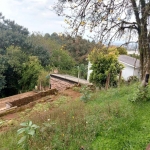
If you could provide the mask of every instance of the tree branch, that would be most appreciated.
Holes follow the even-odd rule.
[[[136,3],[135,0],[131,0],[131,1],[133,8],[133,9],[137,23],[138,27],[138,31],[140,35],[141,29],[140,31],[141,20],[140,20],[138,8]]]

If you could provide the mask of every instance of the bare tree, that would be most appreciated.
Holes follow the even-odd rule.
[[[83,34],[89,30],[94,37],[99,40],[105,42],[110,43],[114,40],[119,38],[126,39],[125,43],[130,43],[133,41],[138,41],[138,45],[140,54],[141,72],[141,78],[143,78],[146,72],[150,72],[150,35],[149,31],[150,19],[150,0],[58,0],[54,8],[56,12],[59,16],[65,16],[66,18],[65,20],[69,25],[72,32],[72,35]]]

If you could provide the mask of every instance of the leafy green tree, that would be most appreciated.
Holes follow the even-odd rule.
[[[61,70],[68,70],[72,69],[73,66],[74,68],[75,63],[74,59],[70,56],[68,52],[64,50],[53,50],[52,54],[51,55],[51,59],[50,57],[51,61],[51,65],[60,69]]]
[[[91,70],[93,70],[93,71],[90,76],[90,81],[101,87],[104,87],[105,85],[108,74],[110,74],[110,86],[116,85],[117,83],[117,77],[120,72],[123,68],[124,67],[120,64],[119,63],[117,57],[118,53],[116,49],[108,49],[104,47],[105,48],[99,49],[93,49],[89,56],[89,59],[92,64]]]
[[[56,40],[49,38],[51,37],[48,33],[43,36],[42,34],[38,33],[33,33],[33,35],[32,33],[30,37],[29,35],[28,41],[32,43],[32,45],[36,47],[39,46],[44,48],[42,49],[44,49],[51,53],[54,49],[60,49],[61,47],[61,46]]]
[[[60,43],[61,46],[62,44],[62,39],[61,38],[63,37],[60,36],[55,32],[51,34],[50,38],[58,43]]]
[[[50,38],[50,34],[48,33],[47,32],[44,36],[45,39],[49,39]]]
[[[44,70],[41,70],[41,71],[38,78],[37,85],[40,86],[45,87],[43,88],[48,87],[49,87],[50,81],[49,82],[50,78],[50,73]]]
[[[1,73],[0,75],[0,92],[3,88],[4,89],[6,81],[5,82],[5,78]],[[0,72],[2,72],[1,70]]]
[[[20,87],[18,81],[21,79],[22,75],[22,67],[23,63],[27,61],[27,55],[21,51],[20,47],[17,47],[11,46],[6,49],[6,55],[3,55],[4,63],[3,67],[5,68],[2,74],[0,74],[4,77],[5,81],[5,83],[3,80],[4,85],[2,85],[6,88],[3,88],[0,95],[1,97],[6,96],[10,96],[18,93],[20,89]]]
[[[6,48],[12,45],[17,46],[19,46],[25,49],[27,45],[26,40],[27,36],[28,38],[29,32],[25,27],[24,29],[24,27],[17,24],[13,21],[5,19],[5,18],[2,14],[1,12],[0,14],[0,42],[1,40],[0,44],[0,48],[4,50],[6,50]]]
[[[79,74],[80,78],[87,79],[87,72],[88,70],[87,65],[81,64],[79,66]]]
[[[117,49],[119,53],[119,55],[127,55],[127,49],[123,47],[117,47]]]
[[[4,89],[6,82],[4,74],[5,68],[5,64],[6,58],[1,55],[0,56],[0,92],[1,94],[1,90]]]
[[[31,52],[30,55],[38,57],[38,58],[40,61],[42,66],[44,67],[50,64],[50,54],[44,47],[40,46],[36,45],[38,46],[34,46],[30,51]]]
[[[61,47],[54,39],[51,39],[49,34],[48,33],[44,36],[39,33],[33,33],[32,35],[28,37],[28,42],[32,44],[32,49],[31,47],[28,51],[30,55],[31,53],[33,56],[37,56],[39,60],[40,60],[43,67],[45,67],[49,65],[50,63],[50,56],[53,50],[58,49],[62,48]]]
[[[87,63],[86,59],[89,53],[93,48],[94,47],[97,45],[87,40],[82,38],[81,36],[77,36],[76,38],[72,37],[69,35],[66,36],[62,36],[64,37],[62,38],[63,42],[62,49],[63,49],[67,50],[76,61],[78,64],[83,63],[83,64],[87,64]]]
[[[34,86],[37,85],[38,78],[40,74],[41,70],[43,70],[43,68],[40,63],[40,62],[36,56],[30,56],[28,62],[24,63],[23,66],[22,77],[19,81],[19,83],[22,88],[21,87],[22,91],[27,91],[32,90],[36,87]]]
[[[50,45],[52,44],[49,44],[50,40],[46,40],[44,37],[39,35],[31,36],[26,28],[17,24],[13,21],[5,19],[5,18],[0,12],[0,65],[0,97],[9,96],[19,93],[22,89],[29,90],[26,84],[30,85],[28,82],[30,82],[30,79],[27,83],[27,81],[24,80],[26,75],[28,76],[30,75],[25,74],[25,65],[28,66],[29,68],[29,64],[27,65],[27,61],[29,60],[29,56],[37,56],[40,61],[40,65],[41,63],[44,67],[49,65],[50,63],[50,53],[49,49],[51,48]],[[22,84],[20,83],[23,83],[25,88],[22,88]]]
[[[25,58],[23,53],[20,51],[24,50],[24,51],[28,49],[26,48],[30,47],[26,41],[26,40],[29,34],[28,30],[22,26],[21,26],[17,24],[13,21],[5,19],[1,12],[0,14],[0,58],[0,76],[1,80],[0,91],[0,97],[13,95],[14,94],[18,93],[19,88],[18,83],[19,78],[20,80],[21,65]],[[13,53],[9,52],[9,49],[11,49]],[[16,49],[20,48],[20,50],[19,51]]]
[[[82,63],[87,64],[86,57],[87,59],[88,54],[93,48],[93,47],[97,45],[97,44],[94,43],[96,42],[91,42],[88,40],[82,38],[81,36],[73,37],[70,35],[61,34],[53,33],[50,37],[50,39],[55,40],[61,47],[61,49],[68,51],[70,54],[75,60],[78,64]],[[59,49],[60,49],[60,48],[56,48]]]

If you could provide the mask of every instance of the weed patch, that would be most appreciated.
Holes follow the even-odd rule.
[[[98,91],[92,94],[91,100],[86,103],[82,103],[79,99],[66,103],[72,98],[67,96],[60,96],[57,101],[52,102],[51,105],[53,109],[52,111],[47,107],[45,102],[40,108],[40,105],[36,106],[37,110],[28,111],[30,117],[26,118],[31,120],[40,127],[35,138],[32,139],[32,143],[29,142],[29,146],[31,150],[43,149],[46,150],[52,149],[55,150],[76,150],[80,149],[85,150],[103,150],[105,149],[118,150],[122,149],[127,150],[138,150],[145,149],[147,145],[150,141],[150,118],[149,120],[150,112],[149,110],[150,104],[149,102],[141,103],[132,103],[128,100],[133,94],[135,85],[131,85],[118,88],[113,88],[106,91]],[[0,139],[0,144],[3,149],[15,150],[19,150],[19,148],[16,141],[19,140],[15,130],[9,131],[4,134],[0,134]],[[32,111],[36,111],[36,115],[30,115],[34,113]],[[48,110],[45,112],[45,108]]]

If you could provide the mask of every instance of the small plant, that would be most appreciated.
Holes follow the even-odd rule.
[[[133,96],[130,100],[132,102],[139,102],[146,101],[150,101],[150,85],[149,83],[146,87],[140,86],[139,87],[135,89],[135,92]]]
[[[77,92],[80,92],[80,87],[76,86],[72,87],[72,91],[73,90]]]
[[[5,122],[6,121],[0,120],[0,127],[2,127]]]
[[[28,150],[29,150],[29,146],[30,142],[29,144],[31,137],[34,137],[36,133],[36,129],[40,127],[38,126],[37,125],[32,123],[32,121],[27,121],[29,122],[26,122],[19,124],[23,127],[21,128],[17,131],[18,136],[19,135],[21,135],[21,139],[18,141],[18,145],[22,146],[23,149]]]
[[[48,119],[48,121],[43,123],[43,126],[41,127],[40,132],[41,132],[43,137],[46,136],[47,136],[47,135],[52,129],[55,124],[56,126],[56,123],[50,121],[50,119]]]
[[[88,102],[86,101],[90,100],[91,96],[91,92],[89,88],[90,87],[84,86],[81,88],[81,93],[84,94],[80,97],[80,101],[81,100],[85,102]]]
[[[134,83],[139,81],[138,77],[136,76],[129,76],[127,80],[128,83]]]

